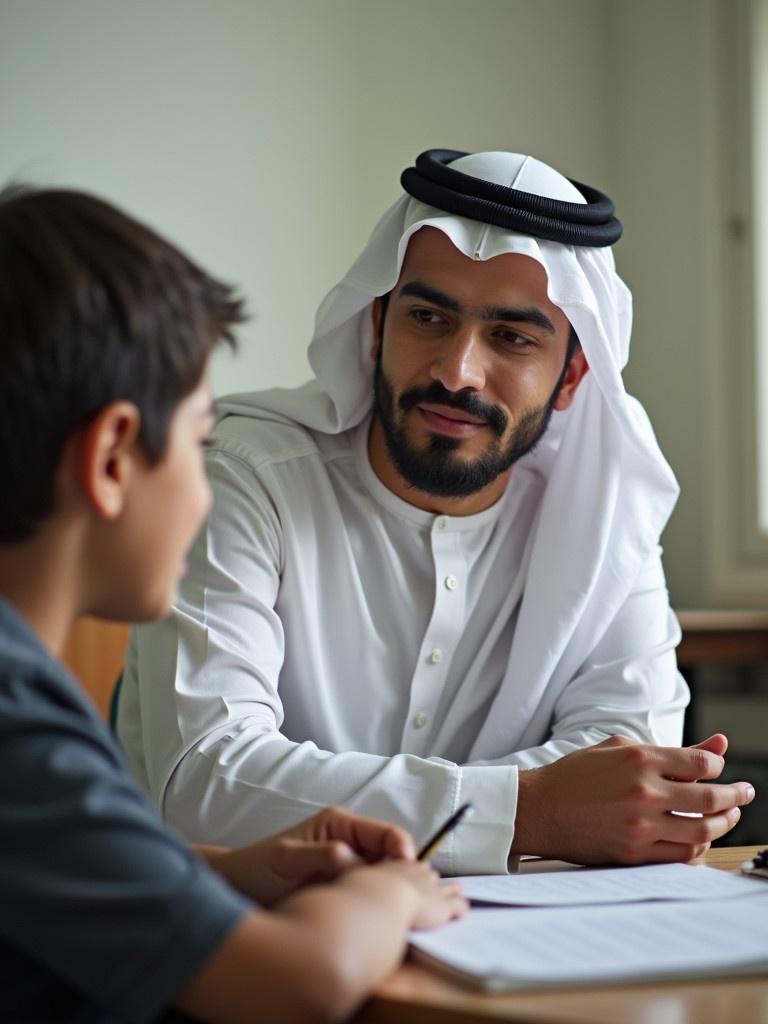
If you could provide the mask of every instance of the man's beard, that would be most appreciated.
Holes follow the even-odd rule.
[[[531,451],[546,431],[567,370],[568,360],[549,400],[542,406],[524,412],[504,446],[501,441],[508,424],[508,417],[499,407],[484,404],[470,389],[451,393],[437,380],[425,388],[412,388],[404,392],[396,402],[393,387],[381,368],[382,348],[380,344],[374,371],[374,409],[382,426],[388,452],[398,472],[408,485],[436,497],[463,498],[481,491],[525,455]],[[408,439],[403,421],[396,418],[396,410],[402,415],[421,403],[437,403],[467,412],[470,416],[482,418],[495,436],[484,453],[473,459],[464,458],[457,454],[462,439],[437,434],[432,435],[426,447],[418,450]]]

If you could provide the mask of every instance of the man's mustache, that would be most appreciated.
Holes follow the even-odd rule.
[[[402,393],[398,400],[398,407],[404,413],[422,402],[445,405],[467,413],[472,416],[484,420],[499,437],[503,436],[508,420],[506,415],[500,408],[482,402],[475,393],[467,389],[457,392],[450,392],[436,380],[426,388],[411,388]]]

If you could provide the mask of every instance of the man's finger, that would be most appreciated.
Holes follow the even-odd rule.
[[[740,821],[741,813],[739,807],[733,807],[722,813],[692,817],[672,814],[668,815],[660,833],[660,839],[665,842],[695,845],[713,842],[731,830]]]
[[[723,812],[733,807],[743,806],[751,802],[756,792],[750,783],[742,782],[727,784],[699,783],[687,783],[671,782],[666,792],[666,799],[669,805],[667,809],[687,813],[713,814]]]
[[[705,749],[719,756],[724,756],[728,747],[728,739],[723,733],[718,733],[712,735],[706,739],[691,746],[701,749]]]
[[[660,761],[659,766],[661,775],[669,779],[685,782],[695,782],[700,780],[717,778],[722,772],[725,763],[723,757],[699,746],[682,748],[656,748]]]
[[[688,862],[703,855],[709,847],[709,844],[691,844],[659,841],[651,845],[642,863],[657,863]]]

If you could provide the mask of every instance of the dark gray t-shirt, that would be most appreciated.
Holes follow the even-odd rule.
[[[144,1022],[155,1020],[251,905],[220,880],[160,822],[154,808],[129,775],[117,743],[73,678],[51,657],[9,603],[0,596],[0,1019],[17,1024]]]

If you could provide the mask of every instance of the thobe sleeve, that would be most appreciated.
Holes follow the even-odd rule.
[[[684,712],[689,700],[689,690],[677,667],[675,650],[681,636],[679,624],[670,606],[661,560],[661,551],[657,548],[643,566],[628,595],[608,628],[573,677],[562,690],[554,704],[549,736],[546,741],[514,751],[492,763],[505,763],[528,769],[549,763],[568,753],[618,735],[643,743],[680,746]]]

